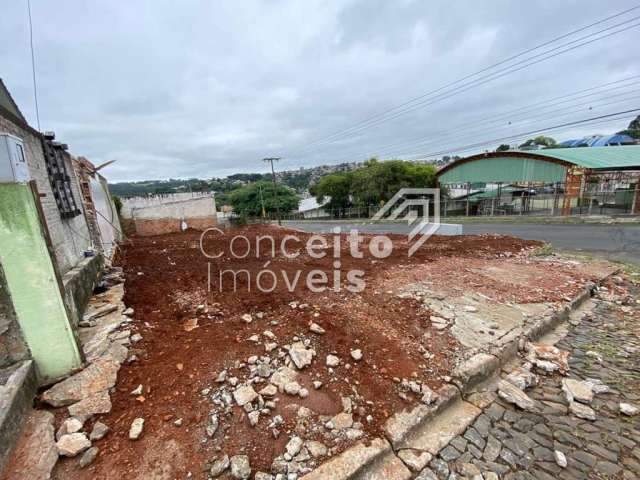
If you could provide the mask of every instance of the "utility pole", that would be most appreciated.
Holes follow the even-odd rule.
[[[281,157],[270,157],[268,158],[263,158],[263,162],[268,162],[271,164],[272,178],[274,189],[274,197],[276,209],[276,213],[278,224],[281,227],[281,220],[280,213],[278,196],[277,191],[277,185],[274,167],[274,161],[279,161]]]

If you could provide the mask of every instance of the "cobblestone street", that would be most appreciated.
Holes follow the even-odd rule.
[[[594,421],[584,420],[569,412],[568,403],[562,388],[562,375],[540,376],[539,384],[526,392],[536,403],[534,412],[526,412],[500,399],[494,400],[462,435],[454,438],[418,476],[418,480],[463,478],[492,479],[500,478],[511,479],[633,479],[640,478],[640,416],[627,416],[620,412],[620,402],[638,406],[640,398],[640,342],[638,338],[640,306],[637,302],[638,289],[618,278],[616,282],[609,282],[608,288],[601,289],[593,300],[596,306],[579,321],[572,321],[567,334],[556,346],[571,353],[569,379],[600,381],[610,389],[607,393],[595,393],[591,406],[597,415]],[[562,460],[557,461],[555,451],[562,452],[566,458],[566,467],[561,467]]]

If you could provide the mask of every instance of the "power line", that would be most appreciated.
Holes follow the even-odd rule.
[[[490,144],[495,144],[499,142],[507,141],[516,138],[525,137],[558,129],[592,122],[604,119],[610,120],[614,117],[621,117],[628,114],[640,111],[640,108],[632,109],[613,113],[565,123],[548,127],[528,131],[504,137],[496,138],[478,143],[466,145],[465,146],[428,153],[423,155],[420,159],[425,160],[442,155],[446,153],[451,153],[459,151],[463,151],[479,147]]]
[[[512,121],[523,114],[546,109],[562,104],[598,95],[609,94],[608,99],[616,96],[625,95],[632,92],[626,92],[616,95],[611,95],[609,92],[636,85],[640,82],[634,82],[609,88],[594,92],[592,90],[601,89],[607,86],[619,84],[634,79],[640,78],[640,75],[636,75],[627,78],[603,84],[576,92],[538,102],[495,115],[486,116],[462,123],[448,129],[431,132],[428,136],[424,136],[410,140],[397,141],[382,145],[370,150],[366,155],[367,157],[385,155],[387,152],[396,150],[396,147],[409,147],[416,146],[426,143],[432,143],[437,140],[432,140],[436,135],[440,140],[442,136],[452,133],[458,134],[460,130],[470,125],[482,124],[483,126],[492,123],[497,123],[508,118]],[[572,105],[568,108],[572,108],[582,105],[594,104],[605,99],[601,99],[594,102]],[[547,113],[554,113],[560,111],[559,109]],[[592,92],[587,94],[582,94],[585,92]],[[516,116],[512,117],[515,112]]]
[[[439,88],[372,116],[348,128],[312,142],[294,151],[299,153],[315,145],[334,142],[345,136],[354,134],[383,122],[394,119],[426,104],[432,104],[436,101],[445,99],[506,75],[515,72],[583,46],[636,27],[640,24],[635,24],[560,51],[550,55],[554,51],[624,25],[640,18],[636,17],[579,38],[528,58],[485,76],[463,84],[450,91],[442,93],[432,98],[427,98],[462,82],[526,54],[587,29],[640,8],[639,5],[558,37],[506,59],[460,79],[449,83]],[[526,64],[516,69],[512,68],[525,62]],[[544,57],[532,62],[530,61],[539,57]],[[478,83],[481,79],[486,81]]]
[[[32,19],[31,10],[30,0],[27,0],[28,14],[29,25],[30,43],[31,58],[32,70],[32,76],[34,95],[35,106],[36,116],[38,131],[42,131],[41,130],[38,101],[37,88],[36,75],[35,56],[34,52],[33,31]]]
[[[577,113],[581,111],[580,107],[596,107],[600,108],[637,99],[638,95],[631,96],[601,104],[599,103],[610,99],[601,99],[598,101],[569,106],[535,115],[515,122],[517,124],[527,124],[531,123],[537,119],[543,118],[548,119],[563,117]],[[441,134],[437,139],[430,137],[430,139],[424,140],[407,145],[406,148],[422,146],[425,146],[455,135],[459,135],[459,130],[451,130],[444,133],[444,138]],[[377,153],[379,156],[388,155],[399,150],[397,148],[393,149],[388,149]],[[506,128],[517,126],[512,122],[508,125],[503,125],[498,127],[499,130],[503,130]],[[479,129],[471,130],[472,133],[480,133],[488,130],[483,126]],[[637,89],[630,92],[624,92],[624,95],[640,92],[640,90]],[[394,155],[402,156],[407,155],[402,153],[395,153]],[[495,129],[495,127],[490,127],[488,131]],[[468,135],[470,132],[466,130],[465,134]],[[567,113],[567,109],[573,109]],[[575,110],[577,106],[579,110]]]

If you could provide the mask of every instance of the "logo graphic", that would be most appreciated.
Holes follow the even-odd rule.
[[[436,188],[402,188],[371,218],[375,220],[396,220],[400,218],[407,221],[409,226],[413,226],[408,235],[409,243],[418,237],[417,241],[411,246],[408,252],[409,257],[413,255],[427,240],[430,236],[437,232],[440,225],[440,190]],[[433,221],[430,222],[430,208],[433,204]]]

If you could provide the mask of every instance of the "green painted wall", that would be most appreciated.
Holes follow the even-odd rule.
[[[82,365],[82,360],[67,314],[56,278],[54,268],[45,242],[32,192],[28,184],[7,183],[0,185],[0,257],[21,329],[35,361],[43,382],[63,376]]]
[[[561,165],[536,159],[513,157],[502,157],[500,158],[488,158],[464,163],[443,173],[439,178],[439,182],[444,184],[451,183],[482,182],[564,182],[565,178],[566,168]]]

